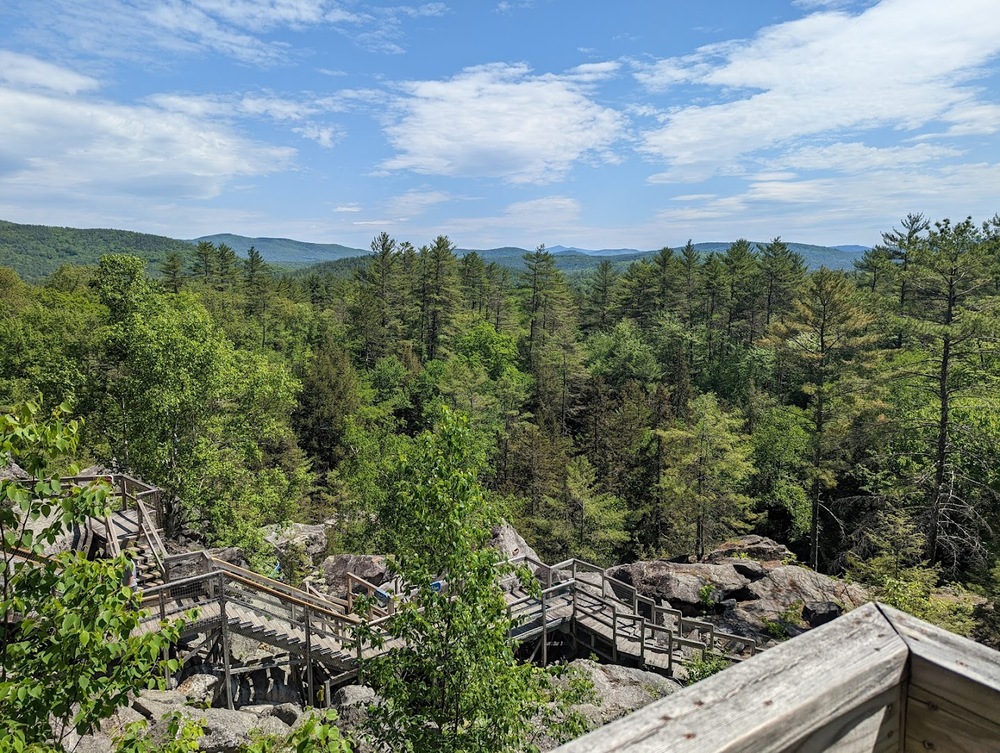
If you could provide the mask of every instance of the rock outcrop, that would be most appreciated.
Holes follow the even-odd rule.
[[[504,559],[512,559],[522,556],[528,556],[538,561],[538,555],[513,526],[505,521],[491,529],[491,535],[487,545],[503,554]]]
[[[312,525],[300,523],[292,523],[284,526],[272,525],[264,527],[264,540],[272,546],[279,557],[283,556],[290,547],[299,547],[308,556],[311,562],[315,563],[319,557],[325,553],[327,549],[326,527],[321,524]]]
[[[794,564],[794,554],[783,545],[761,536],[744,536],[731,541],[708,553],[700,563],[661,560],[633,563],[612,568],[607,572],[610,576],[635,586],[641,593],[679,610],[687,616],[694,616],[714,622],[726,631],[766,639],[822,624],[843,612],[857,607],[869,600],[869,596],[863,588]]]
[[[645,562],[638,562],[609,569],[608,575],[636,587],[644,595],[669,604],[689,616],[701,613],[708,608],[739,593],[744,593],[751,582],[745,575],[740,574],[732,564],[682,563],[658,560]]]
[[[572,711],[581,714],[589,731],[623,716],[680,689],[679,683],[658,674],[624,666],[602,664],[589,660],[572,661],[568,666],[569,672],[579,672],[593,684],[593,698],[588,702],[571,707]],[[539,721],[539,729],[534,741],[542,751],[556,747],[558,742],[549,736]]]
[[[327,591],[329,595],[342,599],[347,597],[347,573],[352,573],[376,586],[384,584],[390,577],[388,571],[385,557],[380,555],[340,554],[327,557],[323,562],[321,567]]]

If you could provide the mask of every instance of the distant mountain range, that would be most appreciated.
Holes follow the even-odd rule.
[[[333,272],[348,272],[358,267],[357,257],[367,256],[369,250],[334,244],[309,243],[285,238],[249,237],[232,234],[218,234],[183,240],[129,231],[105,229],[81,229],[17,224],[0,220],[0,265],[13,267],[25,280],[37,281],[52,273],[62,264],[96,264],[100,256],[107,253],[127,253],[139,256],[155,266],[171,252],[189,253],[192,246],[202,241],[229,245],[242,258],[253,245],[268,263],[292,269],[301,269],[319,264]],[[621,269],[636,260],[654,255],[658,251],[626,248],[592,249],[556,245],[547,248],[556,258],[557,266],[568,274],[584,273],[606,259]],[[854,261],[868,248],[860,245],[821,246],[788,242],[789,247],[802,255],[809,268],[851,269]],[[475,251],[487,261],[515,269],[523,268],[523,256],[529,250],[517,247],[501,247],[490,249],[457,249],[461,256]],[[725,252],[731,242],[708,242],[694,244],[699,253]]]
[[[268,263],[291,267],[301,267],[318,263],[366,255],[371,252],[366,249],[358,249],[336,244],[322,244],[305,242],[282,238],[274,238],[266,237],[254,238],[230,234],[215,234],[186,241],[191,244],[207,241],[217,246],[224,243],[234,249],[240,257],[246,257],[249,248],[253,245]]]

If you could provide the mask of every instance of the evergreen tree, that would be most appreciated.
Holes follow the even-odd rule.
[[[875,336],[871,330],[872,318],[858,303],[853,286],[844,274],[822,268],[811,276],[795,306],[784,322],[776,323],[772,331],[772,342],[793,367],[799,369],[803,395],[810,421],[811,446],[810,493],[812,508],[810,530],[811,546],[810,565],[819,568],[820,511],[824,504],[827,492],[837,484],[839,470],[843,468],[853,419],[864,407],[868,383],[865,379],[872,367]]]
[[[159,266],[159,272],[162,278],[164,288],[168,291],[174,294],[178,294],[183,287],[184,279],[183,260],[181,256],[178,252],[174,251],[168,254]]]

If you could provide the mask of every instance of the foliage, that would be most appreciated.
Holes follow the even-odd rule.
[[[30,282],[0,268],[0,404],[12,404],[42,393],[73,396],[87,427],[79,436],[80,457],[131,473],[163,488],[169,528],[211,543],[244,546],[256,567],[272,568],[259,526],[291,519],[332,522],[332,548],[386,552],[394,544],[380,519],[404,470],[397,461],[437,419],[442,405],[468,414],[468,452],[483,462],[478,480],[539,553],[556,559],[574,555],[608,564],[628,558],[704,552],[716,539],[745,531],[771,536],[823,569],[838,573],[873,551],[863,538],[882,514],[900,516],[924,535],[908,581],[985,583],[1000,554],[1000,381],[997,277],[1000,219],[936,223],[911,214],[848,274],[816,269],[816,252],[775,238],[766,243],[701,244],[609,259],[543,249],[461,252],[443,235],[418,246],[378,233],[370,255],[289,275],[269,265],[270,246],[248,251],[251,239],[217,236],[197,245],[146,247],[131,261],[113,243],[100,266],[62,265],[45,280],[24,269],[22,251],[77,261],[97,259],[83,236],[0,225],[0,251]],[[149,258],[160,260],[158,280],[145,276]],[[904,588],[899,598],[921,608],[920,600]],[[932,584],[930,594],[965,602]]]
[[[925,548],[925,537],[914,522],[899,512],[886,512],[879,516],[875,524],[866,533],[867,549],[863,550],[864,557],[855,556],[850,559],[850,575],[867,586],[874,598],[948,630],[966,636],[972,634],[975,626],[973,620],[974,605],[970,595],[957,586],[951,586],[947,591],[938,587],[941,574],[941,566],[930,566],[921,558]]]
[[[402,459],[398,479],[381,512],[380,521],[391,533],[394,569],[411,593],[386,623],[384,636],[363,625],[356,638],[367,643],[395,640],[403,643],[387,654],[362,661],[359,674],[384,700],[370,709],[364,733],[378,747],[396,750],[436,751],[441,750],[490,751],[518,750],[524,744],[530,721],[548,699],[546,676],[535,667],[516,663],[508,637],[510,626],[498,578],[505,570],[496,551],[485,547],[490,525],[497,517],[475,477],[482,460],[470,454],[467,421],[444,409],[435,432],[421,434],[412,452]]]
[[[166,722],[165,734],[157,740],[149,733],[146,721],[131,722],[115,741],[115,753],[194,753],[200,749],[200,740],[204,733],[203,721],[180,711],[174,711],[163,717]]]
[[[352,748],[348,740],[344,738],[336,725],[337,715],[333,709],[321,713],[311,712],[286,737],[274,736],[259,736],[241,749],[242,753],[350,753]]]
[[[693,660],[685,665],[687,676],[686,683],[690,685],[720,672],[726,669],[730,666],[731,662],[723,656],[708,652],[704,652]]]
[[[0,477],[0,533],[3,539],[3,589],[0,613],[21,616],[8,624],[0,652],[0,725],[7,730],[14,747],[40,743],[58,748],[71,732],[86,734],[128,700],[129,693],[160,678],[162,650],[177,636],[177,625],[164,625],[161,631],[138,636],[132,634],[141,616],[137,593],[122,584],[122,575],[128,566],[125,556],[91,563],[73,551],[45,558],[45,548],[70,526],[105,510],[110,487],[100,481],[81,487],[64,485],[52,471],[59,459],[73,456],[79,442],[80,422],[66,419],[69,407],[61,404],[48,418],[41,412],[38,401],[31,401],[8,413],[0,414],[0,457],[17,464],[29,475],[26,482]]]

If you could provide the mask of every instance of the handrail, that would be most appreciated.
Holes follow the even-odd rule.
[[[139,514],[140,520],[140,530],[144,533],[153,555],[160,573],[165,573],[163,559],[163,555],[167,554],[163,544],[159,537],[148,510],[142,500],[136,497],[136,508]]]
[[[317,589],[307,580],[303,582],[304,590],[305,592],[314,598],[322,600],[343,608],[348,607],[348,601],[324,594]]]
[[[110,512],[105,512],[103,517],[107,533],[107,545],[109,546],[111,555],[114,557],[120,556],[121,552],[117,536],[114,532],[114,526]]]
[[[353,615],[339,613],[303,592],[262,576],[256,576],[261,580],[282,587],[283,590],[268,585],[262,584],[239,573],[245,573],[256,574],[244,569],[213,558],[213,562],[220,566],[219,572],[223,572],[228,577],[261,592],[267,593],[283,601],[305,608],[321,612],[334,619],[350,623],[354,625],[362,623],[360,619]],[[286,590],[295,590],[300,596],[289,594]],[[235,570],[241,572],[230,572],[230,569]]]

